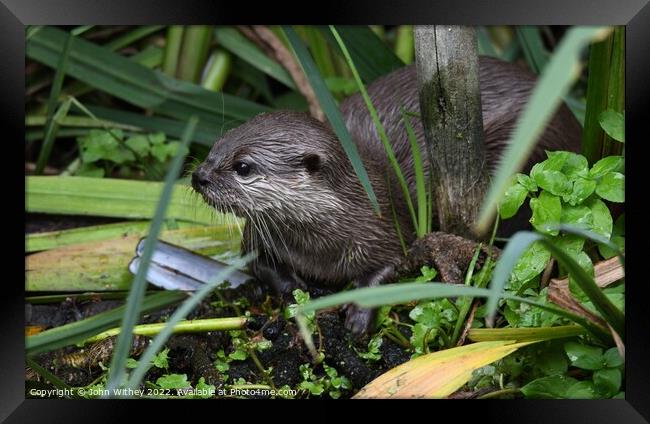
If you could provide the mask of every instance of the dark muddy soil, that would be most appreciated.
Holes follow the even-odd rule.
[[[165,374],[185,374],[194,386],[202,376],[206,382],[218,388],[242,378],[249,383],[296,388],[303,380],[300,370],[300,364],[311,364],[314,375],[324,375],[323,365],[315,362],[305,345],[293,320],[285,320],[277,307],[275,313],[268,315],[260,313],[251,316],[244,331],[244,338],[250,340],[267,340],[272,343],[270,348],[255,353],[256,359],[250,355],[247,359],[230,362],[226,379],[214,366],[219,351],[223,350],[227,356],[235,349],[229,332],[213,332],[202,334],[182,334],[171,336],[166,345],[169,350],[169,369],[151,368],[144,380],[153,381]],[[410,353],[387,338],[382,345],[382,359],[373,363],[360,358],[355,350],[366,351],[368,339],[360,340],[353,339],[344,325],[344,312],[340,310],[330,310],[318,314],[316,320],[318,330],[314,337],[315,348],[324,354],[324,362],[338,371],[339,375],[347,376],[353,388],[342,395],[348,397],[386,370],[409,360]],[[99,364],[108,365],[114,345],[114,338],[83,349],[68,347],[36,357],[37,362],[49,369],[70,386],[87,386],[104,372]],[[47,327],[58,326],[84,318],[120,305],[122,301],[85,301],[77,303],[69,300],[56,305],[26,305],[26,324]],[[214,300],[220,300],[218,304],[223,305],[223,298],[241,300],[242,291],[231,291],[226,295],[216,296],[200,305],[187,319],[192,319],[234,316],[236,311],[228,306],[215,306]],[[273,302],[267,293],[263,297],[258,289],[254,296],[248,299],[250,312],[260,310],[264,302]],[[162,321],[173,312],[173,307],[144,316],[142,323]],[[136,358],[148,344],[146,338],[137,336],[130,356]],[[270,374],[265,376],[260,367],[271,370]],[[38,380],[37,376],[30,374],[34,381]]]

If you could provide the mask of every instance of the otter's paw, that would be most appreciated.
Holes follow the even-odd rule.
[[[354,304],[349,304],[344,307],[346,312],[345,327],[356,337],[360,337],[369,333],[373,329],[376,315],[376,309],[362,308]]]

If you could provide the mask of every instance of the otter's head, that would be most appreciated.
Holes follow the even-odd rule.
[[[313,220],[316,214],[321,214],[332,207],[341,208],[340,199],[332,192],[338,175],[345,171],[348,163],[337,139],[327,126],[304,113],[292,112],[274,112],[260,115],[227,133],[215,143],[206,159],[192,174],[192,184],[195,190],[201,194],[208,203],[223,212],[232,212],[241,217],[270,216],[292,221]]]

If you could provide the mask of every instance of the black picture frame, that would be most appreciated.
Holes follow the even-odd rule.
[[[605,423],[649,422],[650,418],[650,316],[645,306],[648,302],[641,266],[645,251],[641,231],[645,223],[643,188],[647,180],[639,174],[642,169],[641,142],[648,140],[650,77],[650,7],[645,0],[571,0],[521,1],[448,0],[438,1],[412,0],[405,4],[385,0],[335,1],[308,4],[268,2],[257,4],[238,2],[151,0],[0,0],[0,66],[3,149],[15,148],[17,158],[25,153],[19,143],[24,137],[24,105],[25,25],[134,24],[163,23],[186,24],[281,23],[298,24],[424,24],[428,23],[482,25],[521,24],[596,25],[626,25],[626,130],[629,143],[626,147],[626,204],[627,243],[633,246],[627,249],[626,356],[626,399],[589,401],[534,401],[526,400],[453,403],[437,401],[433,408],[424,405],[430,419],[440,420],[449,411],[453,420],[489,419],[502,422]],[[118,415],[136,417],[131,408],[145,406],[147,414],[181,412],[186,419],[199,420],[196,408],[204,408],[217,419],[223,411],[210,402],[192,402],[191,415],[187,414],[188,404],[163,402],[154,404],[120,401],[71,401],[24,399],[24,302],[23,270],[14,275],[3,272],[0,281],[4,282],[0,300],[0,420],[12,423],[39,422],[115,421]],[[12,225],[13,219],[25,221],[24,200],[24,181],[15,177],[23,174],[21,161],[8,152],[3,164],[4,182],[2,196],[17,196],[11,201],[4,201],[5,266],[1,270],[18,269],[25,256],[8,235],[15,236],[18,247],[25,236],[18,224]],[[232,407],[247,419],[261,419],[287,408],[274,408],[275,404],[254,414],[239,406]],[[401,405],[407,416],[411,416],[412,406]],[[317,415],[336,409],[318,407]],[[16,190],[9,194],[7,186]],[[374,403],[367,409],[377,409]]]

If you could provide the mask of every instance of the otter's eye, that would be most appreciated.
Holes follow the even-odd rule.
[[[248,163],[239,161],[241,162],[236,162],[234,165],[234,169],[237,174],[243,177],[247,176],[249,175],[251,171],[251,167]]]

